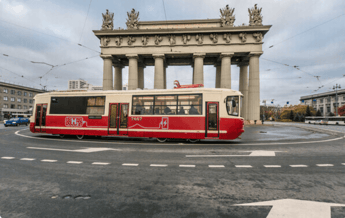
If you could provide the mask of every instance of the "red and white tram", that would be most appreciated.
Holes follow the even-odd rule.
[[[240,116],[242,97],[240,92],[228,89],[197,88],[193,89],[188,88],[184,89],[162,90],[106,91],[53,92],[35,95],[34,115],[30,119],[30,130],[34,133],[41,133],[58,134],[62,137],[66,135],[75,135],[81,140],[84,135],[97,136],[117,136],[140,137],[156,138],[160,141],[164,141],[168,138],[195,140],[202,139],[237,139],[244,131],[244,121]]]

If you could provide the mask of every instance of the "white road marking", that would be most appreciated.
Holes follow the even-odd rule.
[[[194,165],[179,165],[179,167],[187,167],[188,169],[188,167],[192,168],[196,166]]]
[[[299,144],[306,144],[317,143],[334,141],[344,139],[345,137],[345,136],[343,137],[342,137],[331,139],[316,141],[309,141],[297,142],[293,142],[287,143],[289,142],[283,143],[255,143],[241,144],[241,146],[254,145],[280,145]],[[20,130],[15,133],[15,134],[19,136],[29,138],[43,140],[49,140],[65,142],[82,143],[95,143],[95,141],[77,140],[67,140],[52,138],[42,138],[24,135],[18,133],[23,130]],[[134,143],[132,142],[125,143],[117,142],[103,142],[99,141],[96,143],[101,144],[125,144],[123,145]],[[154,143],[137,143],[135,144],[148,145],[155,146],[158,144]],[[174,144],[168,144],[171,145],[178,145],[178,143]],[[195,145],[205,145],[203,144],[192,144]]]
[[[35,158],[22,158],[19,160],[31,161],[35,160]]]
[[[150,164],[150,166],[155,167],[166,167],[169,165],[163,164]]]
[[[331,218],[331,207],[345,207],[345,204],[328,203],[302,200],[288,199],[280,199],[282,200],[277,200],[258,202],[253,203],[237,204],[233,206],[273,206],[268,215],[267,218],[312,218]]]
[[[264,165],[264,167],[269,168],[279,168],[282,166],[280,165]]]
[[[138,166],[140,164],[127,163],[123,163],[122,166]]]
[[[345,165],[345,163],[342,163],[342,165]]]
[[[111,163],[101,162],[94,162],[91,164],[96,165],[108,165]]]
[[[57,162],[57,160],[44,159],[42,160],[40,161],[42,162]]]
[[[3,159],[15,159],[15,157],[0,157]]]
[[[290,167],[309,167],[306,165],[290,165]]]
[[[250,165],[235,165],[236,168],[252,168],[252,166]]]
[[[80,164],[84,162],[80,161],[69,161],[66,163],[73,164]]]
[[[223,168],[226,166],[222,165],[207,165],[211,168]]]
[[[315,164],[319,167],[326,167],[335,166],[333,164]]]
[[[283,151],[271,151],[259,150],[256,150],[252,151],[236,151],[239,152],[250,152],[250,154],[248,155],[186,155],[186,157],[269,157],[276,156],[275,153],[278,152],[285,152]]]
[[[75,152],[88,153],[104,151],[115,150],[119,150],[121,149],[104,148],[88,148],[75,150],[61,149],[48,148],[34,147],[26,147],[29,149],[47,150],[52,151],[60,151]]]

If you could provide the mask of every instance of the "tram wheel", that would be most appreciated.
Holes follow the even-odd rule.
[[[199,139],[187,139],[187,141],[191,143],[195,143],[199,141]]]
[[[162,143],[167,141],[167,138],[157,138],[157,141]]]
[[[82,140],[84,137],[84,135],[76,135],[76,137],[80,140]]]
[[[59,136],[60,138],[64,138],[66,136],[64,134],[60,134]]]

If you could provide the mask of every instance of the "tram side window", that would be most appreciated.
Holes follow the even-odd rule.
[[[201,95],[179,95],[178,98],[178,114],[181,115],[200,115],[202,111],[202,99]]]
[[[171,95],[167,96],[155,96],[155,101],[154,114],[173,115],[177,114],[176,110],[177,108],[177,96],[175,95]]]
[[[99,115],[103,115],[104,113],[105,101],[105,97],[103,96],[96,96],[94,97],[52,97],[51,99],[50,114],[84,114]]]
[[[152,96],[135,96],[137,97],[133,97],[133,101],[132,112],[133,115],[152,115],[153,113],[153,109],[154,97]]]
[[[86,114],[91,115],[103,115],[104,113],[105,97],[88,97],[87,100],[87,105]]]

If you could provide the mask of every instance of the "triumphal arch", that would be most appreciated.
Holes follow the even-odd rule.
[[[220,19],[184,20],[150,21],[139,21],[139,13],[134,10],[127,12],[127,29],[114,29],[113,19],[114,15],[107,10],[103,17],[102,29],[93,31],[100,40],[101,44],[101,57],[104,61],[103,74],[103,90],[122,90],[122,69],[127,65],[129,69],[128,82],[128,90],[144,89],[144,67],[149,66],[154,66],[154,89],[166,89],[166,70],[167,66],[186,65],[192,66],[193,74],[193,84],[204,84],[204,65],[214,65],[216,74],[215,88],[231,88],[231,65],[238,65],[240,74],[239,89],[244,95],[243,115],[246,120],[260,120],[260,92],[259,69],[259,58],[262,53],[263,36],[269,31],[271,26],[262,24],[261,10],[256,5],[248,10],[249,14],[249,24],[235,25],[235,9],[228,6],[220,10]],[[113,67],[115,72],[113,77]]]

